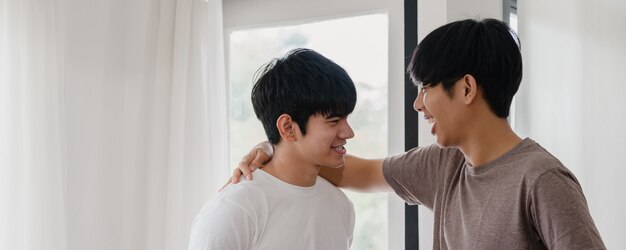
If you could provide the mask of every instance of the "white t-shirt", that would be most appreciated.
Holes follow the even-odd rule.
[[[243,181],[239,184],[229,185],[214,198],[206,203],[194,220],[192,227],[188,250],[197,250],[218,249],[222,250],[241,249],[265,249],[278,250],[285,249],[314,250],[318,249],[331,250],[348,249],[352,243],[354,224],[354,209],[352,204],[343,192],[321,177],[317,178],[315,186],[309,187],[301,187],[286,183],[264,171],[260,170],[253,173],[253,181]]]

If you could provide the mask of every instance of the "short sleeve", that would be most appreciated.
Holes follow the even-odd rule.
[[[441,178],[441,174],[443,166],[447,160],[447,154],[449,150],[443,150],[434,144],[429,146],[421,148],[415,148],[404,153],[386,158],[383,162],[383,174],[387,182],[401,198],[410,204],[417,205],[415,204],[423,205],[432,210],[434,205],[435,197]]]
[[[253,247],[255,235],[255,221],[245,209],[232,201],[223,199],[215,199],[207,203],[193,221],[188,249],[191,250],[208,250],[227,249],[240,250],[250,249]]]
[[[553,169],[541,175],[535,182],[530,192],[529,198],[530,216],[540,238],[549,249],[606,249],[590,214],[585,197],[579,184],[575,178],[569,171],[562,169]]]

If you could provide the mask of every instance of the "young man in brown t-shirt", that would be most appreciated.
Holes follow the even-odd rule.
[[[492,19],[457,21],[438,28],[425,37],[415,50],[408,70],[419,91],[413,107],[431,124],[431,132],[436,138],[437,144],[411,150],[405,153],[384,159],[368,160],[352,156],[346,157],[345,167],[338,169],[323,168],[319,174],[337,186],[365,192],[395,192],[408,203],[423,205],[434,212],[434,249],[606,249],[590,215],[584,194],[576,178],[562,163],[530,138],[522,139],[511,128],[507,120],[512,99],[518,89],[522,75],[522,60],[517,37],[504,22]],[[231,181],[236,183],[242,173],[249,179],[250,172],[271,159],[272,149],[267,143],[261,143],[245,156]]]

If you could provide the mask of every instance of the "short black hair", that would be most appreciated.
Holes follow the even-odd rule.
[[[493,112],[500,118],[508,117],[512,100],[519,87],[522,77],[522,60],[520,50],[521,45],[518,37],[509,27],[506,23],[495,19],[486,19],[480,20],[468,19],[450,23],[435,30],[425,37],[415,50],[410,64],[407,70],[416,85],[435,86],[442,84],[447,93],[452,96],[451,90],[457,80],[468,74],[472,75],[483,92],[486,101]]]
[[[281,58],[275,58],[260,68],[256,75],[258,76],[252,90],[251,99],[256,116],[262,122],[269,141],[273,144],[277,144],[280,140],[280,135],[276,126],[276,122],[279,116],[287,113],[299,126],[303,135],[306,135],[306,127],[309,117],[315,114],[321,114],[327,117],[346,117],[354,110],[357,98],[354,83],[345,70],[331,60],[312,50],[303,48],[291,50]]]

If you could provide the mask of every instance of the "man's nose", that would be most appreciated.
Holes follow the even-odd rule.
[[[415,100],[413,106],[414,110],[418,112],[423,112],[424,110],[424,102],[423,104],[424,91],[420,91],[422,90],[418,91],[418,95]]]
[[[340,138],[345,139],[349,139],[354,137],[354,132],[353,130],[347,121],[346,119],[345,126],[342,130],[340,136]]]

